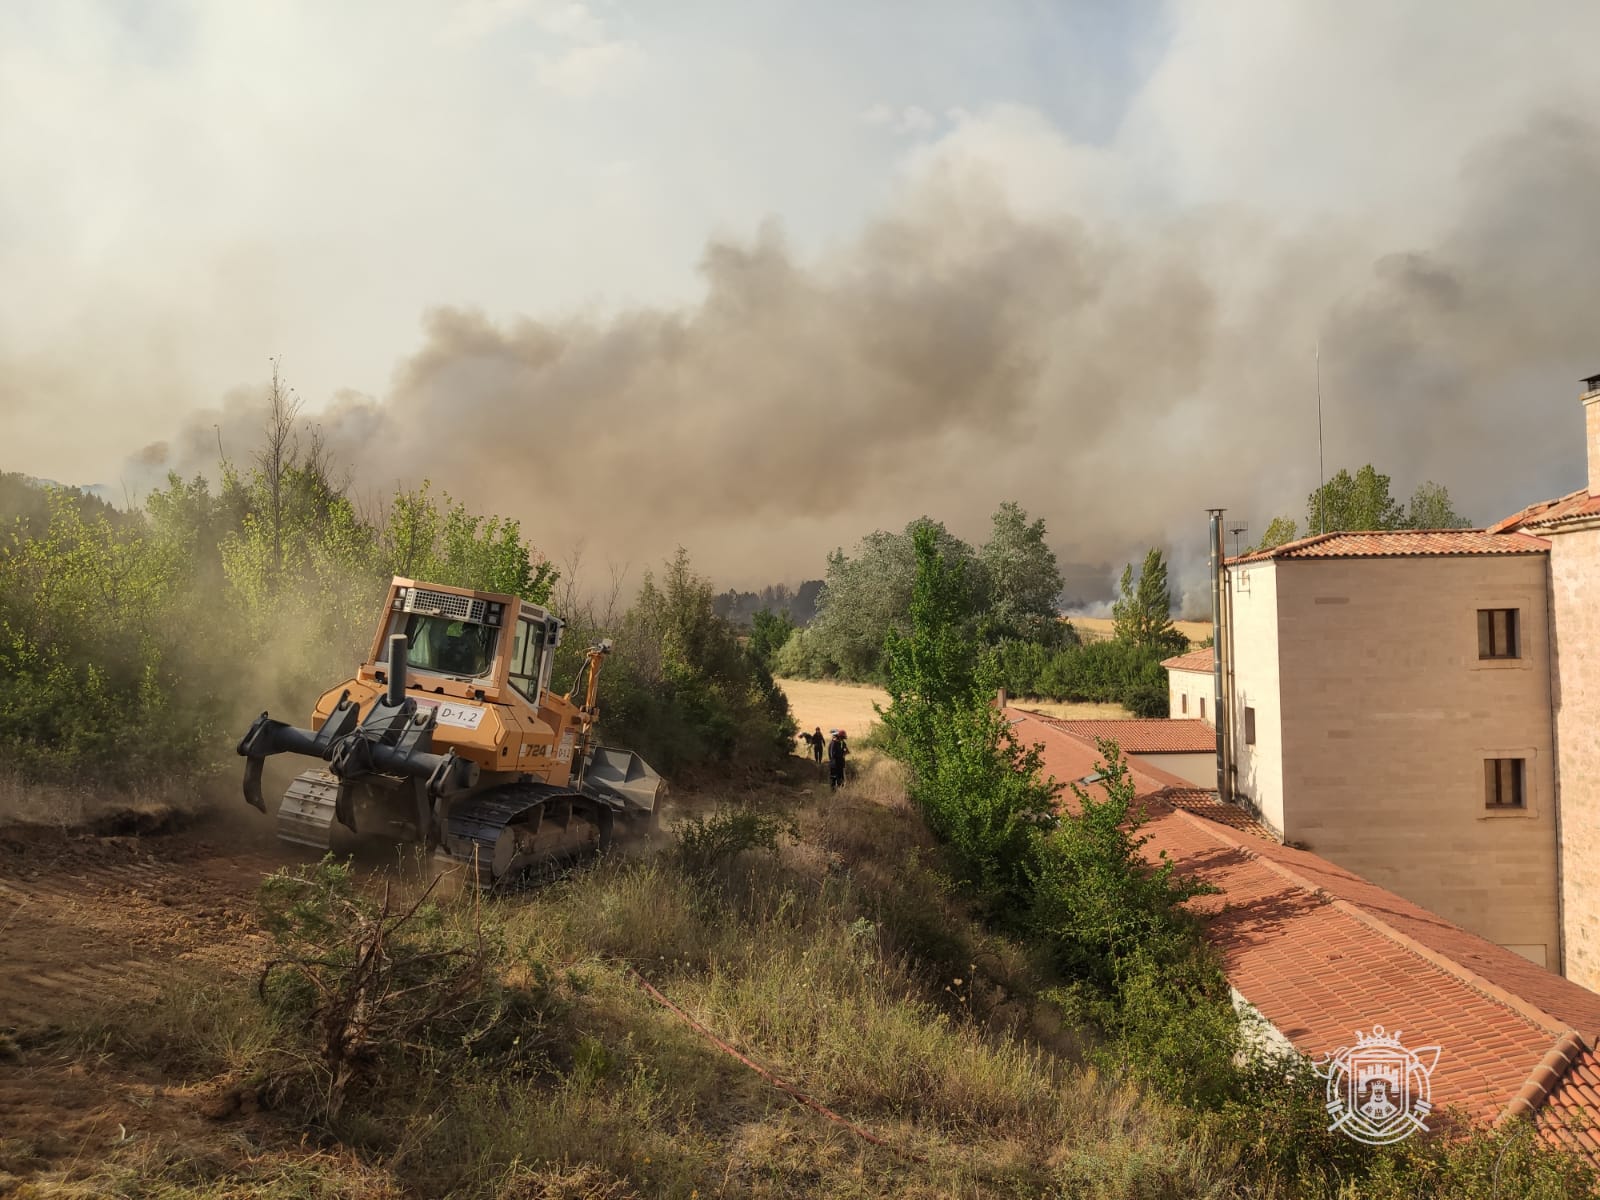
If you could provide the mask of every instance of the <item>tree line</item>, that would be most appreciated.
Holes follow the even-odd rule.
[[[1042,519],[1031,519],[1018,503],[1007,501],[993,513],[989,540],[976,548],[954,535],[941,523],[924,515],[897,533],[877,531],[866,536],[850,556],[841,549],[831,553],[814,620],[803,628],[774,611],[757,612],[751,622],[750,647],[780,676],[884,683],[887,679],[886,636],[909,629],[917,568],[917,540],[928,537],[947,560],[959,565],[964,596],[962,635],[993,657],[998,681],[1014,695],[1065,701],[1119,702],[1140,716],[1162,716],[1168,712],[1168,686],[1161,660],[1188,648],[1188,640],[1173,626],[1168,570],[1160,550],[1151,548],[1136,572],[1131,562],[1122,574],[1120,599],[1114,604],[1115,636],[1107,641],[1085,641],[1057,609],[1063,580]]]
[[[1391,477],[1377,471],[1371,463],[1352,474],[1345,467],[1308,495],[1303,530],[1290,515],[1275,516],[1250,552],[1269,549],[1297,539],[1327,532],[1387,530],[1439,530],[1471,527],[1472,523],[1455,512],[1447,487],[1428,480],[1419,485],[1405,504],[1391,495]]]

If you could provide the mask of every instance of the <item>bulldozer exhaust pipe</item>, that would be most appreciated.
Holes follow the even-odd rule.
[[[406,634],[395,634],[389,638],[387,693],[387,704],[392,707],[398,707],[404,699],[408,661],[408,640]]]

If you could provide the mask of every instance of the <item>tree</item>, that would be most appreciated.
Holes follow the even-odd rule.
[[[969,589],[967,610],[975,622],[982,577],[971,547],[947,531],[943,524],[921,516],[910,522],[902,533],[874,532],[862,540],[854,557],[847,557],[841,549],[830,556],[827,576],[817,615],[810,627],[809,648],[813,658],[825,661],[846,678],[867,679],[881,675],[884,641],[887,630],[906,631],[917,565],[914,540],[919,531],[928,531],[940,553],[950,560],[970,564],[962,573],[963,586]]]
[[[761,609],[753,614],[751,621],[751,632],[747,648],[754,657],[770,670],[777,651],[786,643],[797,627],[791,616],[785,611],[776,613],[768,609]]]
[[[1297,526],[1293,519],[1285,516],[1277,516],[1272,519],[1259,542],[1248,550],[1247,553],[1257,553],[1297,539]]]
[[[519,596],[532,603],[545,604],[559,573],[555,565],[532,549],[521,536],[520,523],[513,519],[477,515],[444,493],[441,503],[432,497],[428,480],[418,490],[397,492],[389,508],[380,544],[381,576],[393,575]]]
[[[1167,567],[1158,548],[1151,548],[1145,557],[1137,582],[1134,581],[1132,563],[1126,565],[1120,581],[1121,597],[1113,606],[1115,638],[1141,649],[1149,648],[1176,653],[1187,647],[1187,639],[1173,627]]]
[[[1353,475],[1344,468],[1308,496],[1306,526],[1308,535],[1325,532],[1345,531],[1390,530],[1406,527],[1406,510],[1390,495],[1390,476],[1378,472],[1369,463]]]
[[[1470,527],[1471,523],[1457,514],[1453,509],[1448,491],[1443,485],[1428,481],[1418,485],[1409,503],[1405,524],[1407,528],[1422,530],[1431,529],[1450,529]]]
[[[891,751],[909,766],[911,793],[936,837],[949,845],[964,879],[992,913],[1014,917],[1026,908],[1031,854],[1038,833],[1050,820],[1057,786],[1040,779],[1040,749],[1025,749],[1018,743],[1005,714],[991,703],[996,675],[968,634],[975,612],[970,561],[942,549],[931,524],[913,531],[916,568],[907,632],[888,631],[884,651],[890,707],[880,711]]]
[[[1063,585],[1056,557],[1045,541],[1045,523],[1042,518],[1029,523],[1026,512],[1015,502],[1007,501],[993,514],[991,538],[979,552],[987,596],[985,623],[991,640],[1005,636],[1037,641],[1050,636],[1057,621],[1057,600]]]

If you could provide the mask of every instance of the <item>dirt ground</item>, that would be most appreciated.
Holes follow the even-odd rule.
[[[1078,616],[1074,615],[1067,618],[1085,641],[1110,639],[1113,635],[1114,621],[1110,618],[1102,618]],[[1212,635],[1211,621],[1174,621],[1175,628],[1193,642],[1203,641]]]
[[[255,890],[263,875],[285,864],[313,858],[312,852],[278,842],[264,816],[258,833],[230,815],[203,817],[187,828],[147,834],[68,833],[49,827],[0,828],[0,1027],[23,1031],[53,1023],[66,1011],[109,996],[148,997],[183,963],[248,971],[259,959],[262,947],[253,917]]]
[[[29,1181],[172,1135],[212,1149],[221,1144],[207,1114],[213,1099],[175,1085],[159,1062],[134,1071],[58,1046],[50,1030],[118,1019],[119,1005],[156,999],[188,979],[254,981],[272,945],[258,922],[257,891],[264,876],[287,865],[316,862],[319,852],[277,840],[274,820],[238,802],[194,814],[155,809],[99,815],[87,828],[0,823],[0,1197]],[[337,830],[333,850],[352,853],[363,874],[400,879],[402,889],[416,885],[421,868],[392,842],[358,842]],[[668,809],[669,816],[693,801],[685,796]]]

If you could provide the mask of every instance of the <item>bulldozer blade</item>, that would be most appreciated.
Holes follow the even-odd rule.
[[[262,790],[262,780],[264,759],[260,757],[249,757],[246,764],[243,787],[245,801],[265,815],[266,810]]]

